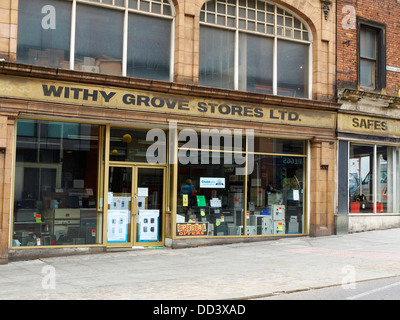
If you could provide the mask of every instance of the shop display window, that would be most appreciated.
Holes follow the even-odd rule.
[[[254,171],[248,176],[247,187],[247,227],[252,234],[257,235],[280,234],[291,234],[304,233],[304,226],[305,172],[305,157],[286,156],[258,155],[254,155]]]
[[[222,152],[223,148],[217,150],[213,149],[195,149],[185,148],[185,144],[181,145],[178,151],[178,159],[191,159],[187,162],[180,161],[178,165],[178,177],[176,231],[177,236],[242,236],[288,234],[300,234],[305,232],[304,206],[305,200],[305,176],[306,160],[305,141],[299,140],[290,140],[261,137],[254,137],[254,152]],[[237,169],[246,168],[247,175],[238,174]],[[288,153],[292,149],[292,154]]]
[[[97,125],[39,120],[19,119],[17,123],[17,131],[13,221],[12,230],[12,246],[33,246],[84,245],[101,243],[102,217],[98,195],[99,159],[100,139],[102,127]]]
[[[396,196],[400,190],[399,187],[400,165],[400,156],[398,147],[375,145],[370,145],[354,143],[350,143],[349,174],[349,213],[396,213],[400,212],[400,202]]]
[[[237,164],[232,154],[227,155],[223,152],[209,152],[207,158],[199,152],[196,152],[198,156],[198,161],[194,164],[178,164],[178,188],[177,192],[178,196],[177,201],[177,236],[193,235],[214,236],[243,235],[243,219],[245,195],[245,175],[236,175],[235,169],[243,167],[243,164]],[[226,156],[232,157],[233,161],[229,164],[225,164],[224,160]]]

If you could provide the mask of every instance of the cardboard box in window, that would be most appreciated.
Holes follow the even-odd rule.
[[[60,60],[59,68],[64,69],[70,69],[70,61],[66,60],[62,60],[61,62]]]
[[[122,73],[121,64],[121,60],[119,59],[114,59],[106,57],[98,57],[96,60],[96,64],[99,68],[99,72],[103,74],[116,75],[121,75]]]
[[[88,72],[92,72],[99,73],[99,68],[98,66],[86,65],[81,65],[80,68],[81,71]]]
[[[86,66],[95,66],[96,62],[96,59],[91,57],[84,57],[83,64]]]
[[[59,67],[60,63],[60,62],[64,60],[65,51],[64,50],[54,49],[45,49],[46,55],[50,61],[50,65],[55,67]]]

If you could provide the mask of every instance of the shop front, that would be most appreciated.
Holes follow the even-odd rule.
[[[388,118],[348,113],[338,113],[338,120],[339,157],[338,164],[338,206],[339,232],[354,232],[400,227],[400,204],[399,200],[400,162],[400,124],[398,120]]]
[[[306,100],[236,92],[230,99],[229,90],[197,88],[184,85],[142,80],[136,82],[122,77],[114,78],[98,75],[84,80],[71,71],[67,76],[54,74],[43,76],[41,67],[32,67],[29,78],[24,71],[17,72],[4,66],[0,77],[2,116],[7,118],[13,132],[12,141],[12,185],[10,193],[9,257],[29,256],[37,253],[50,255],[59,248],[63,253],[79,248],[102,250],[117,248],[154,247],[168,246],[177,247],[227,242],[260,240],[276,237],[332,233],[333,209],[329,203],[334,191],[329,186],[334,180],[334,158],[336,105]]]

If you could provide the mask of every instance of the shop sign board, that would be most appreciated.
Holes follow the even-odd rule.
[[[138,90],[127,88],[114,87],[32,78],[27,78],[5,75],[0,75],[0,97],[12,98],[84,106],[88,106],[149,112],[182,115],[213,119],[217,118],[224,119],[251,121],[279,124],[336,129],[336,113],[331,111],[321,111],[260,104],[199,97]]]
[[[397,138],[400,138],[400,120],[380,118],[360,115],[348,114],[338,114],[338,132],[345,132],[381,136]]]
[[[185,223],[178,223],[176,224],[177,236],[205,236],[207,235],[208,223],[206,222],[189,222]]]

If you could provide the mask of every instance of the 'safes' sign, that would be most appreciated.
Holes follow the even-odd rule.
[[[203,117],[237,120],[264,122],[274,124],[281,124],[335,129],[336,119],[336,114],[330,111],[324,112],[316,110],[310,110],[268,105],[236,102],[222,99],[214,99],[137,90],[127,88],[111,87],[96,85],[88,85],[68,82],[0,75],[0,96],[32,100],[87,106],[122,109],[126,109],[143,112],[166,113],[191,116],[205,118]]]

